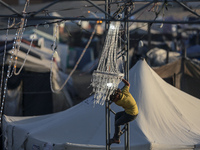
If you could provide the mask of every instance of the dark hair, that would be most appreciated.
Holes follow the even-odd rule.
[[[113,101],[116,97],[117,95],[121,93],[121,91],[118,87],[118,89],[114,90],[112,94],[110,96],[110,100]]]
[[[120,90],[119,88],[115,90],[115,94],[117,94],[121,93],[121,88]]]

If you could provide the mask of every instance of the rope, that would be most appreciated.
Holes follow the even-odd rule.
[[[59,89],[55,90],[53,89],[52,78],[52,68],[51,71],[51,76],[50,74],[51,82],[51,90],[54,92],[58,92],[62,90],[70,78],[73,74],[77,68],[84,55],[90,44],[96,31],[97,25],[98,24],[96,24],[94,29],[87,44],[84,49],[78,60],[75,65],[73,69],[70,73],[68,77],[61,87]]]

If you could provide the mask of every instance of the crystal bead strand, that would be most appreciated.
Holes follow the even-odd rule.
[[[13,60],[15,49],[16,51],[16,46],[15,48],[16,44],[15,45],[17,38],[18,34],[16,32],[15,37],[13,43],[11,54],[11,55],[10,59]],[[14,66],[11,73],[10,71],[9,79],[10,78],[11,78],[14,72]]]
[[[120,40],[119,45],[120,45],[119,49],[121,54],[122,66],[122,73],[126,72],[124,70],[123,57],[124,57],[122,53],[121,38],[122,40],[121,36],[122,37],[121,31],[119,31]],[[120,27],[121,27],[121,26],[120,25]]]
[[[21,18],[21,21],[19,29],[17,30],[18,34],[17,40],[16,43],[17,51],[15,55],[14,69],[14,73],[15,75],[19,75],[21,70],[18,72],[16,72],[17,68],[16,70],[17,66],[16,68],[17,64],[18,54],[22,40],[24,31],[25,31],[25,28],[27,23],[27,19],[25,19],[26,17],[26,10],[28,5],[29,7],[29,0],[27,0],[25,4],[24,9],[22,13],[23,13],[23,18]],[[21,69],[23,68],[22,66]]]
[[[19,75],[21,70],[17,72],[16,73],[18,55],[19,51],[23,36],[23,32],[24,33],[27,22],[27,19],[24,19],[23,17],[19,30],[18,38],[16,43],[17,45],[16,44],[17,48],[17,51],[15,57],[14,69],[14,73],[15,75]]]
[[[90,84],[93,86],[93,91],[95,92],[94,97],[94,104],[98,104],[103,105],[105,101],[108,94],[110,94],[117,88],[120,81],[120,79],[123,75],[119,72],[117,61],[117,56],[118,43],[119,31],[119,27],[120,23],[118,22],[112,22],[110,25],[103,49],[98,66],[96,71],[93,72],[93,76],[94,80],[91,80],[94,82]],[[112,86],[108,86],[108,83],[112,83]]]
[[[29,46],[29,48],[27,52],[25,57],[23,63],[20,68],[18,72],[14,72],[15,75],[19,75],[22,69],[23,69],[23,68],[27,59],[27,56],[28,56],[29,52],[31,51],[32,45],[35,35],[33,35],[32,39],[31,39],[31,42]],[[36,31],[38,27],[38,25],[36,26]],[[16,68],[16,67],[15,67]],[[16,70],[16,69],[15,70]]]
[[[9,30],[10,18],[8,20],[8,24],[6,34],[5,44],[4,48],[3,61],[2,65],[1,78],[0,91],[0,102],[2,98],[2,89],[3,85],[4,73],[5,59],[6,55],[7,43],[8,34]],[[2,107],[2,104],[1,105]]]
[[[118,72],[118,70],[117,65],[118,67],[117,62],[117,56],[116,58],[117,54],[118,44],[118,39],[119,35],[118,37],[119,34],[119,27],[117,27],[118,29],[116,32],[116,35],[115,40],[116,44],[114,46],[114,53],[113,51],[114,55],[114,61],[113,59],[114,63],[114,66],[113,67],[116,72]],[[118,24],[120,23],[118,23],[117,26],[120,26]]]
[[[6,93],[7,89],[7,85],[8,79],[9,78],[11,74],[10,75],[11,68],[13,57],[14,51],[16,47],[14,46],[16,46],[17,38],[18,37],[16,32],[16,36],[13,43],[13,47],[11,55],[9,62],[7,73],[7,75],[5,81],[3,93],[3,97],[1,101],[0,116],[0,125],[2,122],[2,118],[3,112],[5,101]],[[27,1],[26,4],[27,6]]]
[[[18,28],[15,35],[15,39],[13,43],[14,43],[12,50],[13,49],[12,53],[13,51],[13,55],[15,55],[15,57],[14,66],[12,71],[9,77],[9,78],[12,77],[13,73],[17,74],[16,73],[16,68],[18,56],[18,54],[21,42],[23,33],[22,31],[26,30],[25,29],[24,27],[24,30],[21,30],[22,24],[23,24],[22,21],[19,30]],[[17,53],[16,51],[17,49]]]
[[[3,96],[1,102],[0,117],[0,123],[2,123],[2,118],[3,112],[5,101],[6,94],[7,88],[7,83],[10,73],[12,63],[13,57],[13,52],[12,52],[9,62],[7,73],[7,75],[5,81],[3,93]],[[8,36],[8,31],[9,27],[8,27],[6,36],[7,34]],[[5,52],[6,50],[6,45],[4,50]],[[1,93],[2,91],[2,85],[1,87]],[[7,44],[7,41],[4,43]]]

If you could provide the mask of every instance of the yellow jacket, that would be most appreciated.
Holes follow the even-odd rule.
[[[119,100],[114,103],[119,106],[123,107],[126,113],[132,115],[137,115],[139,111],[138,112],[138,108],[135,100],[129,91],[129,86],[126,86],[126,84],[122,90],[122,92],[120,96],[120,100]]]

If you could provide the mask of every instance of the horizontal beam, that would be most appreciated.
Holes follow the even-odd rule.
[[[128,19],[124,19],[120,20],[109,18],[111,19],[99,18],[101,19],[97,18],[81,18],[65,17],[55,17],[47,16],[43,17],[37,16],[39,17],[35,17],[31,18],[27,17],[27,19],[32,20],[58,20],[57,22],[65,21],[69,20],[74,21],[72,20],[91,21],[100,21],[98,20],[105,21],[118,21],[125,22],[123,21],[132,22],[136,22],[140,23],[138,22],[145,23],[157,23],[174,24],[200,24],[200,20],[196,21],[173,21],[157,20],[140,20]],[[1,18],[1,14],[0,16]]]
[[[153,2],[151,1],[158,2],[174,2],[174,0],[130,0],[133,2]],[[199,0],[177,0],[180,2],[199,2]],[[102,1],[103,3],[103,0],[90,0],[93,1]],[[84,0],[72,0],[75,1],[86,1]],[[73,1],[71,0],[60,0],[63,1]],[[104,0],[104,1],[105,1],[106,0]],[[129,0],[127,0],[127,1],[128,1]]]
[[[174,0],[132,0],[132,2],[153,2],[151,1],[158,2],[174,2]],[[199,0],[177,0],[180,2],[199,2]]]
[[[54,1],[48,5],[39,10],[30,16],[34,16],[46,9],[51,6],[59,2],[60,2],[60,0],[56,0]]]
[[[200,24],[200,20],[194,21],[173,21],[157,20],[142,20],[126,19],[126,18],[119,20],[111,18],[110,19],[100,18],[81,18],[83,17],[79,18],[75,17],[76,18],[72,17],[61,17],[47,16],[43,16],[27,17],[28,16],[24,17],[30,20],[52,20],[52,22],[57,23],[65,21],[76,21],[74,20],[81,21],[100,21],[98,20],[105,21],[119,21],[123,22],[125,21],[129,22],[146,23],[157,23],[174,24]],[[11,18],[14,16],[6,15],[0,15],[0,17],[7,18]],[[14,17],[17,18],[21,18],[18,16]],[[56,20],[58,21],[55,21]]]
[[[0,0],[0,4],[1,4],[13,12],[20,16],[22,16],[22,14],[15,9],[10,6],[6,3],[1,0]]]
[[[200,24],[200,20],[198,21],[171,21],[155,20],[126,20],[127,22],[144,23],[155,23],[162,24],[160,23],[167,24],[192,24],[192,25],[196,24]],[[58,21],[56,21],[52,20],[53,21],[42,23],[38,23],[37,25],[40,26],[48,24],[60,23],[61,22],[69,20],[72,21],[78,20],[87,21],[96,21],[100,20],[96,18],[58,18],[52,17]],[[34,19],[41,20],[49,20],[47,19],[51,20],[52,18],[51,16],[51,18],[43,17],[36,17],[32,18],[28,18],[31,20],[31,19],[36,20]],[[119,21],[117,20],[105,19],[101,19],[103,21]],[[34,24],[30,25],[32,24],[25,26],[27,27],[31,27],[36,26],[36,24]],[[2,30],[7,30],[7,28],[0,28],[0,32]],[[14,28],[8,28],[11,29],[17,29],[17,27],[12,27]],[[123,21],[121,20],[123,23],[124,21],[123,19]],[[0,16],[1,18],[1,14]]]
[[[172,2],[175,0],[132,0],[132,2],[153,2],[151,1],[158,2]],[[180,2],[199,2],[199,0],[177,0]],[[93,1],[102,1],[103,3],[103,0],[90,0]],[[84,0],[72,0],[75,1],[86,1]],[[63,1],[73,1],[71,0],[60,0]],[[106,0],[104,0],[104,1],[105,1]]]

